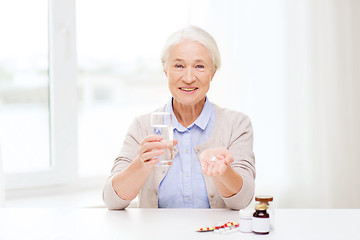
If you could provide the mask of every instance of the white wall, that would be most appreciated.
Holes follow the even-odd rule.
[[[5,194],[4,185],[3,168],[2,160],[1,145],[1,141],[0,143],[0,207],[4,207],[5,203]]]
[[[360,151],[358,147],[360,140],[360,95],[360,73],[359,69],[360,57],[360,17],[360,1],[321,0],[313,1],[287,1],[286,6],[286,90],[286,126],[287,131],[286,142],[287,181],[291,183],[284,193],[284,202],[285,206],[307,207],[360,208],[360,189],[357,185],[360,181]]]
[[[335,208],[360,208],[360,189],[357,185],[360,181],[360,151],[358,147],[360,140],[360,61],[360,31],[360,2],[355,0],[273,0],[235,1],[208,1],[205,12],[199,14],[199,7],[194,6],[191,12],[191,23],[203,27],[211,32],[218,42],[223,59],[223,65],[211,87],[210,96],[215,103],[244,112],[251,117],[254,129],[254,147],[257,167],[256,194],[274,194],[276,207]]]

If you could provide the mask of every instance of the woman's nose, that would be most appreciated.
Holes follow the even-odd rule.
[[[185,73],[184,76],[184,80],[186,83],[190,83],[194,81],[196,77],[192,69],[193,68],[187,68]]]

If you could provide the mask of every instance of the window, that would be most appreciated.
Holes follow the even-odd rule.
[[[169,34],[187,24],[188,4],[178,4],[178,2],[161,0],[151,1],[136,0],[132,1],[118,1],[114,0],[98,1],[77,0],[77,7],[78,88],[79,96],[79,170],[80,176],[108,175],[117,153],[119,152],[128,127],[135,116],[149,112],[165,104],[171,96],[167,86],[167,82],[161,67],[160,54],[164,43]]]
[[[55,184],[70,182],[78,177],[107,176],[117,154],[121,147],[127,129],[135,116],[151,111],[167,102],[171,96],[167,86],[167,81],[161,68],[160,55],[165,39],[174,31],[190,24],[201,26],[216,38],[223,60],[221,70],[217,72],[208,95],[211,101],[221,106],[232,107],[236,110],[242,111],[255,101],[247,101],[251,86],[245,77],[251,77],[253,68],[242,67],[249,59],[256,60],[249,49],[257,49],[257,45],[251,45],[252,37],[244,44],[243,26],[238,27],[239,23],[247,22],[239,18],[238,10],[242,9],[242,5],[229,5],[212,1],[184,2],[161,0],[148,1],[142,0],[128,1],[100,0],[49,0],[48,5],[45,1],[35,0],[30,2],[23,0],[1,3],[0,25],[6,32],[2,40],[0,61],[1,140],[7,187],[14,188]],[[257,118],[252,118],[255,125]]]
[[[2,43],[0,47],[0,109],[2,157],[5,172],[6,188],[20,188],[62,183],[69,181],[75,177],[77,172],[77,161],[76,157],[77,149],[76,124],[76,99],[75,25],[75,1],[50,0],[49,2],[37,0],[31,1],[17,0],[0,3],[0,26],[2,30]]]
[[[15,67],[19,59],[29,64],[32,75],[25,75],[21,84],[14,85],[14,78],[10,74],[20,74],[23,70],[21,65],[18,70],[8,66],[11,61],[6,60],[6,54],[1,59],[1,92],[10,91],[8,95],[14,97],[11,88],[29,86],[25,94],[30,94],[41,83],[41,92],[36,92],[19,104],[2,102],[2,106],[16,108],[22,119],[12,116],[8,110],[1,113],[3,121],[1,131],[7,131],[2,137],[2,148],[8,188],[16,188],[69,182],[78,177],[107,176],[111,168],[114,159],[120,148],[128,127],[135,116],[148,112],[166,103],[171,96],[167,86],[167,81],[161,68],[160,55],[164,42],[170,34],[192,22],[190,15],[203,16],[208,9],[198,5],[194,6],[187,1],[181,5],[174,1],[158,0],[149,2],[141,0],[123,2],[114,0],[98,1],[76,0],[76,15],[74,0],[49,0],[48,4],[39,0],[30,2],[19,0],[12,4],[4,4],[0,11],[16,13],[11,15],[2,14],[2,24],[11,20],[19,24],[7,27],[9,33],[8,45],[14,48],[8,55],[15,58]],[[12,39],[21,39],[25,44],[26,51],[18,50]],[[18,11],[17,6],[27,4],[25,14]],[[15,133],[20,131],[20,137],[25,139],[23,143],[18,142]],[[13,29],[25,36],[11,36]],[[22,57],[27,51],[36,52],[26,58]],[[24,124],[23,118],[27,119],[28,124]],[[23,55],[13,55],[17,51]],[[5,99],[5,95],[1,94],[1,99]],[[28,43],[33,39],[34,45]]]
[[[42,170],[50,168],[49,116],[48,93],[49,84],[48,69],[48,16],[47,3],[39,0],[35,1],[28,1],[17,0],[1,3],[0,12],[0,28],[2,32],[0,51],[0,117],[1,121],[0,128],[1,135],[2,153],[4,161],[4,171],[8,173],[27,172],[37,170]],[[29,8],[34,11],[28,11]]]

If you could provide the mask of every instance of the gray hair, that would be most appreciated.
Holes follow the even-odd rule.
[[[212,57],[214,71],[220,68],[221,64],[220,54],[215,40],[211,35],[202,29],[194,26],[188,26],[170,35],[165,44],[162,51],[161,56],[161,60],[164,72],[166,70],[168,58],[170,54],[171,49],[178,44],[186,40],[190,40],[195,41],[203,45],[207,48],[210,53],[211,59]]]

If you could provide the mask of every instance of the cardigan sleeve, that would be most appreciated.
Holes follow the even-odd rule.
[[[129,205],[131,201],[122,199],[117,195],[113,187],[112,182],[113,178],[119,173],[126,169],[137,157],[138,153],[137,152],[140,140],[141,133],[140,135],[141,128],[138,119],[135,119],[131,125],[125,138],[122,148],[115,161],[109,178],[107,180],[103,189],[103,200],[106,206],[110,209],[125,209]]]
[[[243,180],[243,185],[239,192],[232,196],[227,198],[226,197],[222,197],[225,203],[228,208],[238,210],[247,207],[253,199],[255,188],[255,178],[256,174],[255,165],[255,159],[253,151],[253,134],[252,125],[250,119],[246,116],[244,114],[242,118],[237,118],[233,126],[232,133],[230,140],[228,149],[233,155],[234,161],[230,166],[239,174],[240,174]]]

